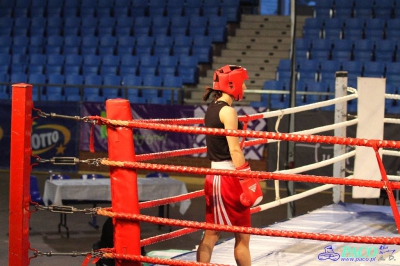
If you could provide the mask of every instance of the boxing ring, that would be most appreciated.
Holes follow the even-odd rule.
[[[238,117],[245,125],[254,120],[275,117],[335,104],[335,123],[299,132],[288,133],[272,132],[259,132],[248,130],[228,130],[189,126],[203,123],[203,118],[133,120],[128,100],[115,99],[106,101],[107,118],[96,116],[67,118],[96,125],[107,125],[109,158],[82,160],[78,158],[38,158],[38,162],[67,163],[86,163],[109,166],[112,192],[112,208],[79,209],[63,206],[35,206],[39,211],[44,209],[59,212],[83,211],[93,214],[113,217],[115,230],[114,237],[114,247],[85,253],[84,265],[102,258],[114,258],[118,265],[138,265],[142,262],[173,265],[206,265],[195,262],[194,252],[176,256],[172,259],[154,258],[140,255],[140,247],[160,241],[166,241],[199,230],[209,229],[227,232],[240,232],[252,234],[250,247],[253,265],[329,265],[329,263],[368,262],[378,261],[381,265],[392,265],[400,260],[398,249],[400,244],[400,216],[393,190],[400,190],[399,177],[388,176],[382,162],[382,156],[399,156],[400,142],[376,137],[382,134],[382,130],[373,123],[391,123],[400,124],[400,120],[383,118],[382,106],[385,98],[399,100],[399,95],[384,94],[384,79],[359,78],[358,89],[347,88],[347,75],[340,71],[336,80],[336,95],[334,99],[304,106]],[[251,212],[256,213],[333,188],[333,204],[312,212],[266,228],[251,228],[208,224],[203,222],[153,217],[139,214],[141,208],[153,207],[203,196],[202,190],[171,198],[139,203],[137,199],[136,174],[137,169],[174,173],[205,175],[210,174],[229,175],[235,178],[257,178],[261,180],[274,180],[276,200],[253,208]],[[205,147],[193,148],[149,154],[135,155],[132,128],[139,128],[189,134],[211,134],[223,136],[237,136],[243,138],[244,147],[283,141],[334,144],[334,157],[315,164],[287,170],[277,170],[273,172],[253,171],[249,172],[149,163],[145,161],[201,153],[206,151]],[[29,242],[29,203],[29,174],[31,169],[30,134],[32,104],[32,85],[16,84],[13,88],[13,107],[11,148],[10,215],[10,240],[9,265],[29,265],[29,260],[43,253],[34,249]],[[343,204],[344,186],[352,186],[354,197],[378,198],[380,189],[385,189],[391,206],[375,206]],[[372,116],[363,110],[356,118],[347,121],[346,110],[347,101],[359,99],[359,108],[369,108],[361,103],[368,99],[368,87],[373,86],[377,94],[373,96],[376,107]],[[279,181],[309,182],[322,185],[292,196],[281,198],[279,194]],[[147,239],[140,239],[140,222],[178,226],[182,229]],[[233,265],[233,241],[227,241],[215,247],[211,263]],[[334,177],[305,175],[299,173],[327,165],[333,165]],[[343,161],[355,156],[355,175],[345,176]],[[356,138],[346,138],[344,127],[357,124],[362,129]],[[64,117],[58,114],[48,114],[39,109],[39,116],[45,118]],[[317,135],[328,130],[335,130],[334,136]],[[133,202],[123,201],[126,195],[136,198]],[[345,152],[344,146],[356,147],[355,151]],[[367,130],[362,128],[366,121],[374,128]],[[359,162],[357,155],[364,161]],[[35,254],[29,257],[31,251]]]

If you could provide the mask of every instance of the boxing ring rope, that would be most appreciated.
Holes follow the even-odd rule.
[[[300,198],[340,185],[361,186],[385,189],[388,193],[389,198],[393,198],[392,189],[400,189],[400,183],[388,181],[384,168],[381,167],[382,181],[318,176],[297,175],[297,173],[344,160],[354,155],[355,151],[309,166],[269,173],[255,171],[249,172],[238,172],[230,170],[218,170],[214,169],[142,163],[139,161],[200,153],[205,152],[205,147],[193,149],[187,149],[143,155],[136,155],[135,160],[122,161],[111,158],[98,160],[103,165],[110,166],[110,169],[119,169],[130,172],[134,169],[154,169],[169,172],[176,172],[194,174],[216,174],[229,175],[233,177],[248,177],[252,178],[302,182],[323,183],[326,184],[306,192],[252,208],[251,213],[258,212]],[[170,125],[158,125],[168,120],[162,119],[140,120],[130,121],[130,119],[122,120],[93,116],[87,117],[88,121],[98,125],[106,125],[110,128],[119,130],[125,128],[140,128],[194,134],[210,134],[222,136],[233,136],[256,139],[245,141],[245,147],[275,141],[289,141],[333,144],[338,145],[361,146],[373,148],[377,156],[378,164],[382,166],[377,151],[382,148],[382,154],[386,155],[399,156],[399,152],[384,150],[383,148],[400,149],[400,142],[396,141],[335,137],[314,135],[310,136],[306,135],[356,124],[358,119],[314,129],[300,131],[293,134],[285,133],[261,132],[234,130],[196,128],[179,125],[186,124],[201,123],[203,119],[168,119]],[[216,230],[231,232],[246,232],[254,234],[298,238],[325,240],[341,242],[368,243],[400,244],[400,238],[371,237],[355,236],[342,236],[327,234],[319,234],[251,228],[235,228],[188,221],[179,221],[171,219],[148,217],[138,214],[122,212],[112,208],[112,212],[108,209],[96,209],[97,214],[135,221],[143,221],[168,225],[178,225],[186,228],[160,236],[140,241],[139,246],[146,245],[196,231],[200,229],[214,228]],[[241,117],[240,120],[247,122],[253,120],[317,108],[350,100],[357,98],[357,93],[307,106],[302,106],[288,109]],[[196,191],[185,195],[149,202],[139,203],[139,207],[144,208],[176,202],[186,199],[202,196],[204,191]],[[118,250],[112,249],[112,253],[104,253],[102,257],[115,258],[120,258],[137,261],[152,262],[145,257],[136,255],[118,254]],[[172,265],[204,265],[195,263],[175,262],[180,264],[174,264],[174,260],[162,261]],[[397,227],[400,228],[397,207],[395,212],[391,201],[391,205]],[[31,102],[31,95],[27,94],[21,96],[27,103]],[[384,119],[389,123],[400,123],[395,119]],[[29,112],[25,113],[24,121],[29,120]],[[20,225],[26,229],[26,222]]]

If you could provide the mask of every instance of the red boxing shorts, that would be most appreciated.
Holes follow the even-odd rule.
[[[238,178],[234,177],[215,175],[207,175],[206,178],[204,187],[206,202],[206,222],[225,225],[242,226],[251,227],[250,208],[242,205],[240,201],[240,196],[242,193],[242,188]],[[231,161],[224,162],[212,162],[212,168],[217,169],[235,169]]]

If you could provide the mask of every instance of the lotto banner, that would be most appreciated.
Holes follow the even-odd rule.
[[[79,135],[80,121],[73,120],[69,119],[37,117],[37,112],[33,109],[32,116],[34,119],[32,124],[31,143],[33,159],[31,162],[35,164],[31,170],[39,170],[73,171],[77,170],[77,166],[69,166],[53,165],[48,163],[40,164],[36,164],[35,156],[45,159],[49,159],[53,157],[79,157],[79,152],[78,148],[79,140]],[[2,116],[0,120],[0,147],[1,151],[0,158],[0,168],[9,168],[10,164],[10,145],[11,137],[10,133],[11,113],[11,102],[0,104],[0,108]],[[61,105],[56,103],[47,102],[45,103],[34,103],[34,107],[41,110],[45,113],[54,113],[69,116],[79,116],[79,105],[75,103],[70,103],[66,102]]]
[[[205,146],[205,135],[192,134],[138,129],[133,129],[133,134],[136,154],[141,154],[192,148]],[[176,119],[200,117],[204,117],[206,106],[179,106],[157,105],[148,105],[132,104],[133,119]],[[105,126],[94,126],[93,136],[95,147],[95,151],[107,151],[107,132]],[[105,105],[100,103],[83,103],[81,116],[91,116],[95,115],[105,117],[106,115]],[[80,149],[84,151],[89,151],[89,144],[92,124],[83,124],[82,128]],[[261,159],[264,151],[264,145],[258,145],[254,147],[248,148],[245,151],[247,159]],[[252,130],[266,130],[266,120],[259,120],[250,123],[248,128]],[[236,107],[238,115],[253,114],[259,112],[259,108],[243,107]],[[206,154],[198,154],[197,157],[204,157]],[[204,126],[202,125],[187,125],[190,126]]]

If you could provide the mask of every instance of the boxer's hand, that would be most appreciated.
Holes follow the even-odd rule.
[[[240,180],[241,187],[243,192],[240,196],[240,201],[243,205],[248,207],[252,207],[260,203],[263,198],[261,187],[258,179],[250,178],[246,178]],[[247,162],[241,166],[236,168],[236,170],[241,171],[251,171],[249,164]]]

